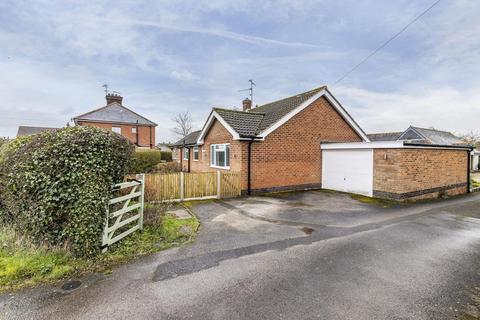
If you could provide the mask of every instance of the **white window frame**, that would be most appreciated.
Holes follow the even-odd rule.
[[[172,153],[172,160],[177,160],[177,148],[173,148]]]
[[[122,133],[121,127],[116,126],[112,126],[112,131],[116,133],[121,135]],[[117,128],[118,130],[118,131],[116,130]]]
[[[137,133],[137,128],[136,127],[132,127],[131,132],[135,134]]]
[[[193,161],[199,161],[200,157],[199,146],[194,146],[193,149]]]
[[[211,144],[210,147],[210,167],[214,168],[225,169],[230,169],[230,152],[231,152],[229,143],[224,143],[226,144]],[[216,153],[214,150],[218,147],[223,147],[226,149],[222,152],[225,152],[225,163],[227,163],[227,147],[228,149],[228,166],[219,166],[216,162]]]
[[[189,160],[189,155],[190,157],[189,151],[190,151],[188,147],[184,147],[183,150],[183,160]]]

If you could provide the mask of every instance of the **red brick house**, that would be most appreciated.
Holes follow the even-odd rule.
[[[468,191],[467,156],[469,149],[465,147],[422,146],[419,142],[400,141],[379,149],[384,142],[372,142],[365,133],[327,88],[324,86],[251,109],[251,101],[247,99],[243,101],[243,111],[213,108],[201,131],[194,132],[174,144],[174,161],[181,163],[184,171],[193,172],[228,170],[240,172],[243,192],[252,193],[286,190],[319,188],[323,186],[330,189],[382,197],[401,199],[438,195],[443,192],[463,193]],[[396,161],[381,157],[391,152]],[[435,164],[435,170],[424,169]]]
[[[368,141],[368,137],[325,87],[321,87],[303,93],[251,109],[251,100],[244,100],[243,111],[214,108],[210,114],[202,130],[193,133],[174,144],[175,160],[182,163],[184,170],[189,171],[231,170],[241,172],[243,189],[247,191],[259,192],[277,190],[321,187],[321,164],[320,141]]]
[[[91,126],[111,130],[125,137],[135,144],[138,148],[144,148],[153,149],[155,146],[155,129],[157,124],[126,107],[122,103],[123,98],[117,94],[106,94],[106,105],[102,107],[78,116],[73,119],[76,125],[85,126]]]

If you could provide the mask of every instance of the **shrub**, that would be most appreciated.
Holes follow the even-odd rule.
[[[128,140],[110,131],[89,127],[72,127],[50,132],[46,132],[15,140],[0,149],[0,201],[4,207],[0,219],[27,235],[35,243],[53,246],[66,245],[77,255],[92,255],[98,251],[112,184],[122,181],[130,162],[134,147]]]
[[[147,173],[152,171],[155,166],[160,163],[162,159],[160,151],[156,150],[143,150],[135,152],[130,170],[129,169],[130,173]]]
[[[163,161],[170,162],[172,161],[172,152],[168,151],[161,151],[161,158]]]
[[[157,173],[173,173],[182,171],[182,167],[180,163],[174,162],[168,162],[166,163],[160,163],[156,165],[152,171],[152,172]]]
[[[9,139],[5,137],[0,137],[0,147],[3,147],[1,146],[9,142]]]

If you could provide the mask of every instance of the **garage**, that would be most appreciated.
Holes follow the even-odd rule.
[[[415,200],[457,195],[470,192],[470,157],[471,147],[459,145],[430,145],[406,141],[398,141],[386,142],[381,141],[377,142],[321,143],[322,156],[321,179],[322,188],[327,189],[376,197],[398,200]]]
[[[344,150],[324,150],[322,157],[322,188],[371,196],[373,195],[373,149],[346,149]]]

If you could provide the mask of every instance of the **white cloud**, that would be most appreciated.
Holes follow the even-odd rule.
[[[198,79],[199,78],[189,71],[185,69],[181,70],[175,70],[170,73],[170,74],[174,79],[182,81],[190,81]]]
[[[400,131],[406,129],[410,124],[422,127],[433,127],[450,131],[461,132],[467,132],[471,130],[478,130],[480,110],[480,92],[473,90],[464,92],[448,87],[439,88],[418,92],[384,93],[351,87],[338,87],[333,91],[344,105],[359,123],[366,132]]]

